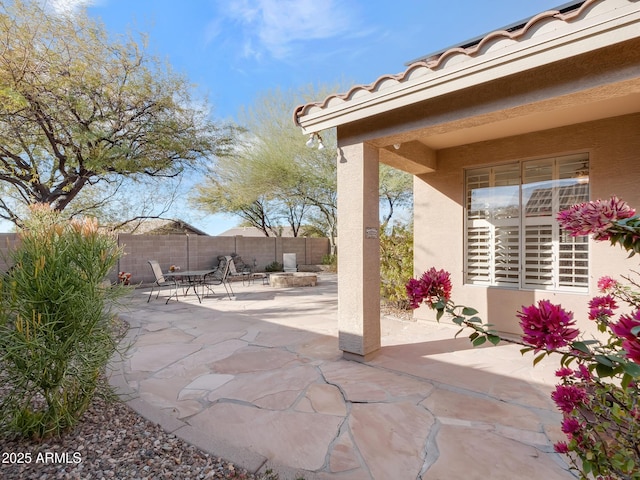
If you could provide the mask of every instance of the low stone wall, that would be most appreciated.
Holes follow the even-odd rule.
[[[269,284],[273,287],[297,287],[316,286],[317,282],[317,276],[315,273],[299,272],[288,272],[286,273],[272,273],[269,277]]]

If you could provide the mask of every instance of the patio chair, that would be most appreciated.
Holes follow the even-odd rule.
[[[175,277],[165,278],[158,262],[154,260],[149,260],[148,262],[153,272],[156,281],[153,284],[148,298],[147,303],[150,301],[153,291],[157,288],[156,300],[158,298],[161,288],[170,288],[169,296],[164,304],[168,304],[169,300],[174,296],[178,302],[178,283]]]
[[[239,271],[236,267],[234,259],[232,256],[226,256],[225,258],[229,266],[229,279],[232,280],[236,278],[242,279],[244,286],[245,281],[249,280],[251,275],[251,271],[248,267],[243,264],[243,269]]]
[[[225,257],[225,259],[220,261],[217,269],[213,273],[205,275],[203,282],[203,286],[213,292],[213,290],[209,287],[221,285],[225,288],[227,295],[230,300],[232,295],[235,296],[233,291],[229,282],[229,274],[231,262],[229,257]]]

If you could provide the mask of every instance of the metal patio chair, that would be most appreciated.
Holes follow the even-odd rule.
[[[157,288],[156,300],[158,298],[161,288],[170,288],[169,296],[164,304],[168,304],[169,300],[174,296],[178,302],[178,280],[174,277],[165,278],[158,262],[154,260],[149,260],[148,262],[154,274],[155,280],[148,298],[147,303],[150,301],[153,291]]]
[[[225,257],[225,259],[221,261],[216,270],[210,274],[206,275],[203,282],[204,287],[213,292],[211,287],[221,285],[225,288],[227,295],[230,300],[232,295],[235,296],[230,284],[229,279],[230,267],[232,263],[231,257]]]

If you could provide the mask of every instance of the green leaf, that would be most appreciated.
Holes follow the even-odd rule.
[[[608,377],[612,376],[615,372],[615,370],[611,367],[601,363],[597,363],[596,366],[596,370],[597,374],[601,377]]]
[[[592,353],[584,341],[576,341],[571,344],[571,347],[584,353],[588,354]]]
[[[523,355],[533,350],[533,347],[527,347],[520,349],[520,353]]]
[[[501,339],[499,336],[491,334],[489,334],[488,336],[487,334],[487,338],[493,345],[497,345],[500,343]]]
[[[602,365],[613,368],[615,365],[607,356],[601,355],[595,355],[595,357],[594,357],[596,361],[597,362]]]
[[[479,312],[478,311],[472,308],[468,307],[464,307],[462,311],[462,314],[466,316],[470,316],[475,315]]]
[[[623,364],[623,368],[625,372],[626,373],[634,377],[640,377],[640,365],[636,363],[630,362]]]
[[[547,352],[544,352],[538,355],[538,356],[534,358],[533,362],[533,366],[534,366],[540,362],[547,354]]]
[[[439,309],[438,308],[436,316],[436,320],[439,321],[443,315],[445,310]]]
[[[480,336],[474,340],[473,341],[472,343],[474,347],[480,346],[486,342],[487,338],[483,336]]]
[[[464,317],[457,316],[452,319],[452,322],[459,326],[463,324],[464,320]]]
[[[473,341],[477,338],[479,337],[479,333],[477,332],[472,332],[474,333],[470,334],[469,338],[472,342]]]
[[[456,337],[466,329],[464,328],[460,328],[462,329],[458,330],[454,336],[454,338],[458,338]]]
[[[481,318],[480,318],[476,316],[469,318],[467,321],[471,323],[476,323],[481,324],[482,322]]]

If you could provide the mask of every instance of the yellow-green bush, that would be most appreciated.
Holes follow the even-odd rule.
[[[405,285],[413,275],[413,229],[409,226],[394,226],[390,233],[380,230],[380,249],[381,263],[380,267],[381,281],[381,299],[391,305],[400,308],[409,308],[409,302]]]
[[[2,298],[0,304],[0,365],[5,394],[0,400],[0,424],[3,432],[38,438],[55,435],[74,425],[88,406],[95,392],[99,376],[115,349],[116,345],[110,308],[115,298],[124,291],[122,287],[105,286],[103,281],[122,253],[115,239],[98,231],[97,225],[92,219],[65,221],[46,205],[32,207],[31,215],[19,233],[19,245],[10,254],[13,266],[1,279]]]

